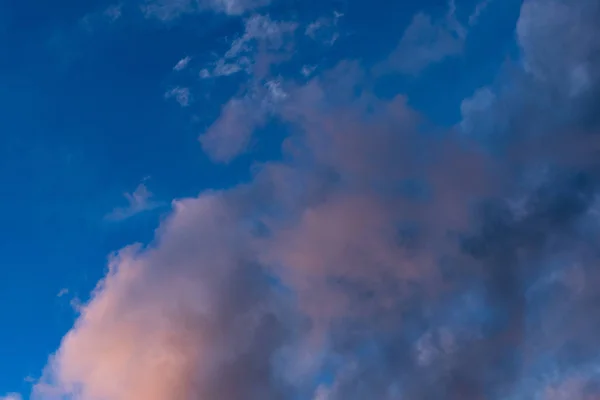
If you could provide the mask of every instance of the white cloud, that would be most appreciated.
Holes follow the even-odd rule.
[[[177,63],[173,68],[173,70],[177,71],[181,71],[186,68],[191,60],[191,58],[190,56],[186,56],[177,62]]]
[[[189,88],[181,87],[175,87],[165,92],[165,98],[168,99],[174,98],[182,107],[186,107],[190,105],[191,99],[191,94]]]
[[[128,204],[126,207],[118,207],[104,217],[105,219],[113,221],[119,221],[127,219],[142,212],[149,211],[164,205],[164,203],[152,200],[153,194],[147,189],[146,185],[142,182],[137,187],[133,193],[125,193],[124,195],[127,200]]]
[[[70,291],[66,288],[61,289],[58,293],[57,296],[58,298],[59,296],[59,298],[64,296],[68,294],[69,292]]]

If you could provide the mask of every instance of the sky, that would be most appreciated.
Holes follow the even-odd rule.
[[[0,400],[428,400],[535,400],[600,399],[599,313],[600,207],[600,3],[596,0],[147,0],[29,1],[0,0],[0,375]]]

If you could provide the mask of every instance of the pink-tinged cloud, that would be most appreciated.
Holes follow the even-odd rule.
[[[107,275],[97,286],[34,388],[34,400],[189,400],[283,400],[291,398],[346,400],[415,398],[469,400],[512,398],[583,398],[594,390],[598,326],[597,264],[600,227],[592,212],[597,205],[598,171],[593,152],[580,150],[597,140],[595,136],[584,137],[585,124],[577,118],[554,118],[554,113],[527,98],[515,103],[500,90],[485,107],[492,117],[505,116],[512,126],[500,155],[448,129],[434,127],[410,107],[404,96],[382,101],[370,90],[369,73],[356,62],[344,62],[304,85],[271,79],[256,85],[253,93],[232,99],[199,141],[213,161],[226,162],[248,150],[255,130],[273,116],[289,126],[290,134],[283,143],[281,160],[257,165],[249,182],[220,192],[205,192],[196,197],[175,201],[169,217],[162,222],[151,244],[126,247],[111,258]],[[540,88],[537,75],[522,70],[523,92],[538,90],[536,100],[556,86]],[[547,29],[544,18],[526,23],[535,38]],[[543,165],[548,170],[534,185],[528,177]],[[517,194],[523,198],[519,213],[510,201]],[[528,0],[527,4],[553,4],[553,0]],[[334,376],[327,383],[319,380],[322,371]],[[563,368],[574,360],[587,368]],[[131,204],[144,203],[131,196]],[[522,18],[536,18],[524,11]]]
[[[269,378],[269,358],[267,354],[279,341],[277,313],[283,305],[267,302],[269,294],[254,269],[247,233],[239,226],[227,208],[225,199],[220,194],[206,194],[197,198],[175,202],[173,213],[158,230],[155,243],[149,247],[133,246],[122,250],[111,258],[108,274],[96,287],[89,302],[81,308],[81,314],[72,330],[64,337],[60,347],[51,359],[44,376],[34,390],[34,399],[61,399],[65,396],[80,400],[187,399],[191,398],[250,399],[270,398],[277,389],[267,385]]]

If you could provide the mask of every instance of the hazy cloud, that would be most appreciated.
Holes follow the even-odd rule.
[[[191,60],[191,57],[187,56],[177,62],[177,63],[173,68],[173,70],[177,71],[181,71],[185,69],[188,65]]]
[[[174,98],[183,108],[189,106],[192,99],[191,93],[189,88],[183,87],[175,87],[165,92],[165,98],[168,99]]]
[[[417,74],[430,65],[441,61],[450,56],[461,54],[467,32],[465,27],[456,19],[456,12],[453,0],[449,4],[449,10],[444,18],[435,19],[428,14],[420,13],[414,16],[410,24],[406,29],[397,47],[389,57],[390,58],[379,67],[382,71],[391,71],[395,70],[409,74]]]
[[[209,11],[231,15],[241,15],[245,13],[265,6],[269,4],[271,0],[147,0],[141,7],[142,11],[147,18],[156,18],[165,21],[169,21],[177,18],[185,14],[190,14],[205,11]]]
[[[247,74],[265,75],[271,63],[280,56],[286,57],[285,53],[293,35],[297,27],[297,23],[286,21],[274,21],[267,15],[253,15],[245,21],[244,33],[233,41],[225,54],[209,67],[203,69],[200,74],[201,78],[211,78],[231,75],[244,70]]]
[[[105,219],[113,221],[121,221],[143,212],[152,210],[164,205],[164,203],[152,199],[153,195],[146,187],[145,183],[140,183],[132,193],[125,193],[124,195],[128,203],[127,207],[118,207],[105,216]]]

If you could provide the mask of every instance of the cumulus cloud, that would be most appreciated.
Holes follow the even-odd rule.
[[[257,165],[250,180],[232,188],[175,201],[150,244],[130,246],[112,255],[106,277],[97,286],[34,388],[33,398],[93,400],[170,399],[269,400],[307,398],[318,400],[409,399],[531,399],[596,398],[599,393],[596,352],[600,319],[597,306],[598,219],[593,217],[600,188],[596,121],[585,111],[598,104],[598,81],[590,73],[587,90],[571,92],[569,66],[584,62],[595,72],[595,41],[570,32],[565,38],[547,22],[558,0],[525,0],[518,25],[524,67],[463,102],[464,125],[430,132],[431,124],[401,95],[383,101],[364,83],[369,71],[357,62],[346,61],[302,84],[272,78],[226,104],[219,118],[199,140],[215,161],[227,161],[244,151],[255,129],[273,115],[290,128],[279,160]],[[578,0],[560,5],[578,32],[597,32],[598,28],[588,13],[598,10],[595,1]],[[573,39],[578,50],[562,59],[552,57],[554,34],[559,41]],[[482,142],[460,132],[466,126],[489,139]],[[144,191],[129,204],[144,204]],[[522,198],[518,213],[511,203],[515,197]],[[488,125],[485,116],[505,124]],[[533,38],[549,42],[526,45]]]
[[[143,212],[152,210],[164,205],[163,203],[152,199],[153,195],[147,188],[144,182],[142,181],[132,193],[125,193],[124,195],[128,203],[127,207],[118,207],[106,215],[105,219],[112,221],[121,221]]]
[[[277,385],[272,382],[271,358],[268,354],[283,344],[286,333],[281,321],[285,300],[270,301],[270,297],[276,295],[268,285],[267,277],[253,259],[248,230],[240,229],[235,218],[226,207],[226,194],[208,193],[197,198],[174,202],[172,214],[158,231],[155,245],[147,248],[136,246],[124,249],[112,257],[107,276],[100,282],[71,332],[63,339],[60,349],[53,357],[42,380],[35,388],[34,398],[49,399],[67,396],[83,399],[186,399],[195,397],[229,399],[264,399],[279,398]]]
[[[103,13],[109,20],[113,22],[121,18],[122,14],[122,5],[120,4],[115,4],[117,5],[112,5],[106,8]]]

